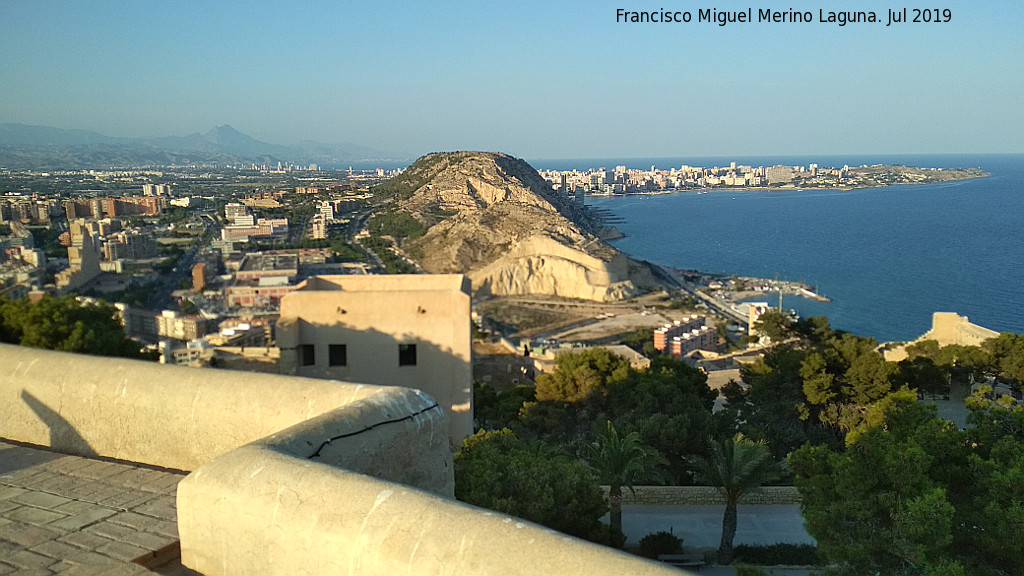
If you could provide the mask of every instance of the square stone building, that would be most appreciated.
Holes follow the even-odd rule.
[[[450,417],[450,439],[454,449],[472,432],[471,291],[470,281],[462,275],[423,275],[319,276],[308,279],[282,298],[280,318],[276,327],[276,339],[280,352],[280,369],[286,374],[419,389],[432,396]]]

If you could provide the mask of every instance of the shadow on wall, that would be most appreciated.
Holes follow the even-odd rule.
[[[23,390],[20,395],[25,402],[47,427],[49,431],[49,446],[67,453],[87,457],[95,457],[99,455],[67,420],[30,393]]]
[[[449,417],[451,441],[454,449],[461,445],[462,439],[472,434],[472,378],[471,347],[460,353],[447,346],[441,346],[427,339],[431,336],[407,331],[394,334],[371,329],[357,329],[338,323],[320,323],[298,318],[278,321],[277,342],[280,352],[279,368],[282,374],[376,385],[399,386],[421,390],[435,399]],[[438,325],[436,329],[452,332],[463,328],[469,334],[469,326],[445,328]]]

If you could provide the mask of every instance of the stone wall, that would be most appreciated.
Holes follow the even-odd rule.
[[[635,488],[635,494],[627,489],[623,490],[623,504],[658,505],[724,505],[724,500],[717,488],[702,486],[644,486]],[[786,486],[764,487],[743,497],[740,504],[765,505],[783,505],[798,504],[802,501],[796,487]]]
[[[107,456],[157,465],[194,470],[178,485],[177,510],[182,564],[207,576],[272,576],[352,573],[367,576],[462,574],[505,576],[584,574],[591,576],[679,576],[685,572],[574,538],[534,524],[450,500],[453,478],[447,418],[431,397],[417,390],[217,370],[199,370],[130,360],[90,357],[0,344],[0,437],[49,446],[59,451],[90,456]]]

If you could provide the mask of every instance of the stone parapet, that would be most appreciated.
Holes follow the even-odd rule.
[[[367,576],[459,574],[517,576],[544,574],[679,576],[681,571],[580,540],[534,524],[450,500],[454,482],[446,416],[433,399],[418,390],[215,370],[199,370],[117,359],[82,356],[0,345],[0,437],[49,446],[62,452],[115,458],[193,471],[178,485],[176,502],[182,564],[209,576],[359,573]]]

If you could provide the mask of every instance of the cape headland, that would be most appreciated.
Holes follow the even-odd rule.
[[[422,236],[405,239],[400,248],[428,273],[466,273],[472,281],[474,290],[479,297],[533,295],[600,301],[616,301],[668,282],[654,267],[627,257],[601,240],[604,231],[600,220],[578,201],[554,189],[533,167],[523,160],[500,153],[479,152],[428,153],[396,177],[374,189],[375,196],[386,199],[385,212],[393,214],[408,214],[426,229]]]

